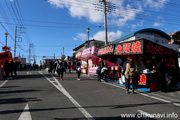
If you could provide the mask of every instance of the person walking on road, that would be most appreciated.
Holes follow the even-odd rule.
[[[77,80],[80,81],[81,69],[81,65],[80,61],[81,60],[77,61],[76,65],[77,75],[78,76]]]
[[[10,72],[12,78],[13,77],[14,67],[14,63],[13,58],[9,64],[10,68]]]
[[[101,69],[103,69],[99,66],[101,65],[99,65],[96,71],[97,77],[98,78],[97,81],[100,81],[101,79]]]
[[[69,73],[71,73],[71,61],[68,61],[68,65],[67,63],[68,67]]]
[[[162,57],[161,62],[160,60],[157,66],[158,67],[154,69],[156,70],[158,77],[159,82],[160,80],[160,88],[161,92],[166,92],[167,91],[167,87],[165,77],[165,69],[164,60]]]
[[[55,74],[57,64],[58,62],[58,61],[57,59],[54,63],[53,67],[54,71],[53,71]]]
[[[132,92],[134,95],[134,81],[135,69],[132,58],[130,61],[129,59],[129,63],[126,64],[125,78],[125,82],[126,88],[127,91],[125,92],[129,93],[130,83],[130,78],[132,81]]]
[[[39,67],[40,71],[42,68],[42,63],[40,59]]]
[[[63,75],[64,69],[63,64],[61,60],[60,59],[57,63],[56,68],[58,76],[58,78],[59,80],[61,76],[61,80],[63,80]]]
[[[18,64],[20,64],[16,61],[14,61],[14,75],[16,78],[17,74]]]

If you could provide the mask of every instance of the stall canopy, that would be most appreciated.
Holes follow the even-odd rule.
[[[84,50],[83,51],[81,56],[82,60],[87,61],[88,59],[92,59],[92,61],[96,61],[96,60],[98,57],[97,58],[98,48],[94,47],[90,47],[92,48],[88,48]]]

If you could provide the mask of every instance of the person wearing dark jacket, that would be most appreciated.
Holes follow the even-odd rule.
[[[18,63],[17,61],[14,61],[14,74],[15,78],[17,75]]]
[[[77,76],[79,77],[76,79],[80,81],[81,70],[81,66],[80,59],[76,64]]]
[[[49,64],[49,71],[48,69],[49,73],[52,73],[53,65],[52,61],[50,61]]]
[[[10,63],[9,62],[10,69],[11,77],[13,77],[14,67],[14,61],[12,59]]]
[[[57,63],[56,68],[58,76],[58,78],[59,80],[61,76],[61,80],[63,80],[63,74],[64,70],[63,63],[60,59]]]
[[[156,69],[155,69],[157,73],[159,82],[160,82],[160,89],[162,92],[166,92],[167,90],[167,88],[165,78],[165,71],[164,73],[165,70],[164,59],[161,59],[161,60],[158,64]]]
[[[68,68],[70,74],[71,72],[71,61],[68,61]]]

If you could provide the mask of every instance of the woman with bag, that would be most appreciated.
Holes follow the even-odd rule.
[[[81,70],[81,66],[80,59],[76,64],[77,76],[78,76],[77,80],[80,81]]]
[[[135,69],[132,59],[128,61],[130,62],[126,64],[125,77],[125,79],[126,91],[127,89],[126,93],[129,93],[130,83],[130,78],[132,81],[132,92],[134,95],[134,81]]]

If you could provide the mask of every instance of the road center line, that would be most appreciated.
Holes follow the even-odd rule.
[[[143,96],[144,96],[154,99],[167,103],[170,103],[176,106],[180,107],[180,104],[176,103],[174,103],[171,101],[170,101],[163,99],[153,96],[152,96],[142,93],[136,91],[135,93],[137,93]],[[116,85],[109,83],[104,82],[102,83],[106,84],[116,87],[123,89],[125,89],[125,88],[118,85]]]
[[[80,111],[88,120],[95,120],[81,105],[68,93],[65,89],[58,81],[55,77],[51,74],[54,79],[58,85],[54,84],[54,82],[53,82],[41,72],[39,70],[39,73],[43,76],[52,84],[61,92],[68,98],[69,98],[69,99]]]
[[[9,81],[7,80],[3,82],[0,86],[0,89],[3,85],[7,84],[5,83]]]

